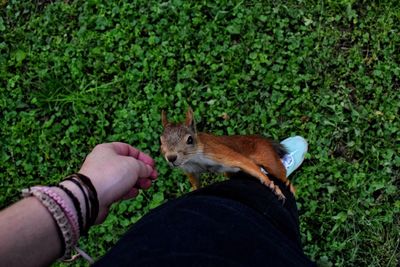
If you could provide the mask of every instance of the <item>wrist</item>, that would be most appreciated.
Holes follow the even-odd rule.
[[[94,225],[97,220],[99,216],[99,201],[96,189],[92,183],[90,178],[80,173],[75,173],[65,178],[64,182],[70,182],[70,187],[72,182],[76,186],[75,189],[79,188],[80,192],[82,193],[81,196],[83,196],[85,205],[85,225],[84,234],[86,234],[89,228]],[[78,212],[79,214],[79,209]]]
[[[80,174],[88,178],[97,194],[99,208],[106,207],[109,205],[107,200],[109,195],[108,190],[109,190],[109,186],[104,185],[101,181],[105,179],[101,179],[99,174],[95,172],[89,171],[83,167],[79,170],[78,174]],[[85,189],[88,189],[87,185]],[[97,212],[99,213],[98,215],[102,212]]]

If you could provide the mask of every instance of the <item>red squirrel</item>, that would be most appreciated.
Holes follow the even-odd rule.
[[[161,152],[171,167],[178,167],[184,170],[187,174],[194,190],[200,188],[200,174],[207,172],[225,173],[229,177],[230,174],[242,171],[258,179],[265,185],[272,189],[279,199],[286,199],[280,188],[268,177],[268,173],[283,181],[294,194],[294,188],[286,177],[286,170],[280,159],[286,154],[285,148],[280,144],[258,135],[249,135],[217,136],[207,133],[201,132],[197,132],[192,109],[189,107],[186,113],[186,118],[184,123],[172,123],[168,121],[165,111],[162,111],[162,125],[164,130],[161,136]]]

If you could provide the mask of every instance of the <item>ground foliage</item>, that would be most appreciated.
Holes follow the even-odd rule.
[[[160,175],[153,188],[134,199],[115,205],[105,223],[92,229],[88,238],[80,242],[81,247],[97,258],[104,254],[127,228],[152,208],[190,190],[187,180],[180,171],[170,169],[159,155],[160,109],[168,110],[172,119],[180,120],[188,104],[194,108],[199,129],[220,134],[237,134],[260,133],[278,140],[299,133],[309,141],[309,154],[301,170],[293,175],[301,217],[302,238],[306,254],[322,266],[396,266],[399,255],[399,144],[399,130],[400,18],[398,1],[355,1],[351,0],[295,1],[185,1],[181,0],[161,1],[145,0],[129,1],[33,1],[1,0],[0,5],[0,206],[4,207],[18,199],[18,189],[32,185],[53,183],[78,169],[86,154],[98,143],[119,140],[137,146],[155,157]],[[83,261],[77,261],[74,266],[86,265]]]

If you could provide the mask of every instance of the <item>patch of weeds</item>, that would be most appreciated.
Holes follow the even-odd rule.
[[[86,154],[99,142],[122,141],[133,144],[156,158],[160,178],[151,189],[135,199],[114,205],[105,223],[92,229],[88,237],[79,243],[89,254],[100,257],[113,245],[128,227],[152,208],[189,191],[189,184],[182,172],[170,169],[159,155],[160,111],[166,108],[173,120],[181,119],[188,104],[194,108],[199,129],[219,134],[263,134],[278,140],[298,133],[308,139],[310,152],[302,168],[292,178],[298,190],[302,238],[306,254],[322,266],[396,266],[399,255],[399,221],[400,207],[398,195],[400,158],[399,121],[399,30],[397,1],[370,2],[366,1],[221,1],[211,2],[181,1],[137,1],[133,3],[89,1],[41,1],[37,2],[0,1],[0,191],[0,206],[4,207],[18,199],[18,190],[31,185],[53,183],[78,169]],[[84,261],[77,261],[74,266],[85,266]]]

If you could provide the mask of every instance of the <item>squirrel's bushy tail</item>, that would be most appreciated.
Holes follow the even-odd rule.
[[[282,158],[287,154],[288,154],[287,150],[284,145],[281,144],[275,141],[272,141],[271,144],[274,150],[279,156],[281,158]]]

